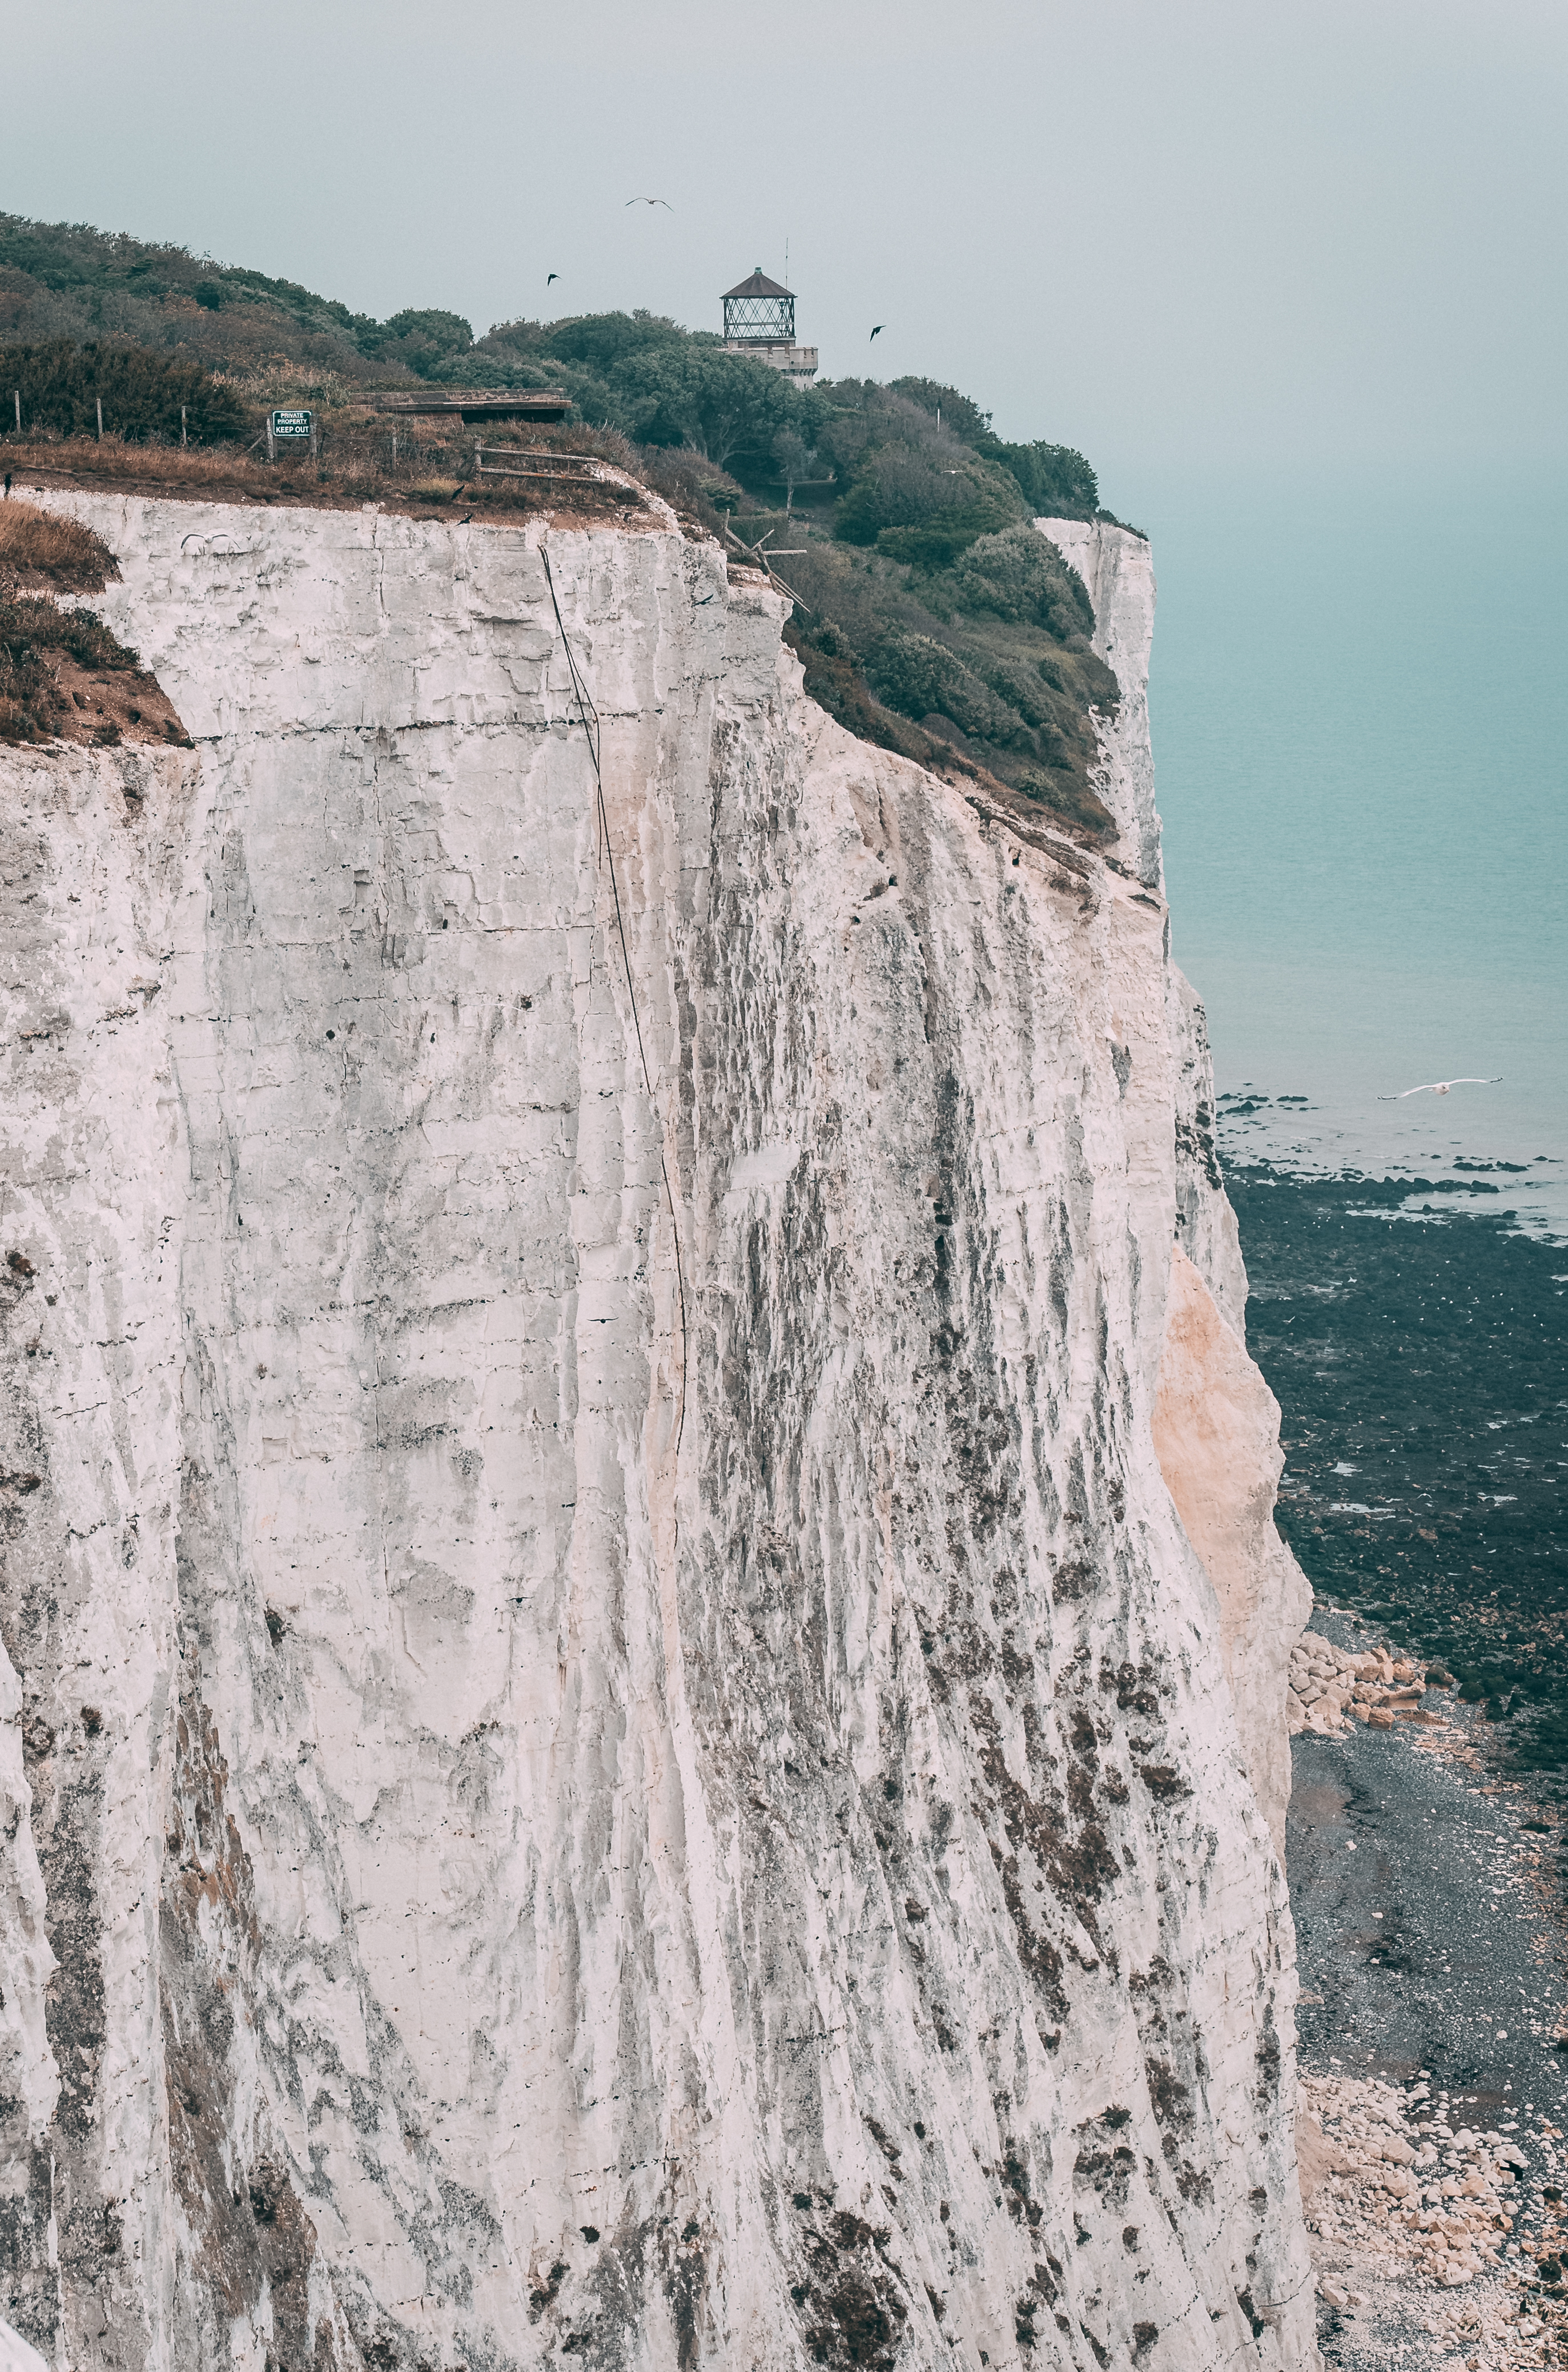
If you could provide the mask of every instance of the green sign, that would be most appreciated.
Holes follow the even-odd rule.
[[[313,429],[313,413],[308,409],[274,409],[271,415],[271,432],[274,438],[309,438]]]

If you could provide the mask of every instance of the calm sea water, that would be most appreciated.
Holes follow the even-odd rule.
[[[1446,1664],[1500,1723],[1521,1762],[1568,1770],[1568,1556],[1560,1506],[1568,1466],[1568,489],[1524,488],[1488,503],[1474,483],[1343,493],[1310,487],[1217,499],[1155,488],[1137,516],[1153,532],[1160,596],[1151,701],[1176,953],[1207,1004],[1231,1186],[1253,1288],[1249,1339],[1284,1413],[1281,1522],[1322,1599],[1356,1607],[1396,1639]],[[1502,1074],[1500,1084],[1380,1102],[1404,1087],[1464,1073]]]
[[[1207,501],[1200,491],[1156,500],[1150,519],[1160,592],[1151,702],[1176,953],[1207,1002],[1219,1088],[1231,1092],[1232,1142],[1303,1169],[1491,1182],[1504,1189],[1526,1225],[1568,1238],[1568,485],[1487,506],[1475,484],[1340,497],[1313,486]],[[1385,1104],[1377,1097],[1460,1074],[1502,1075],[1502,1084]]]

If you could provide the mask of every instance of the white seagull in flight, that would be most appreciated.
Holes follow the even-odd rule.
[[[1379,1100],[1399,1100],[1418,1093],[1430,1092],[1446,1096],[1453,1087],[1462,1084],[1500,1084],[1503,1074],[1492,1078],[1468,1076],[1423,1085],[1395,1095],[1379,1095]]]

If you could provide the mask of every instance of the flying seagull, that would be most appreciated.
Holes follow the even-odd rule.
[[[1394,1095],[1379,1096],[1379,1100],[1399,1100],[1418,1093],[1430,1092],[1446,1096],[1453,1087],[1462,1084],[1500,1084],[1503,1074],[1492,1078],[1469,1076],[1425,1084]]]
[[[651,206],[656,204],[666,206],[667,210],[675,211],[668,202],[657,197],[644,197],[638,196],[625,202],[627,207],[639,203],[646,203]]]
[[[547,287],[559,275],[552,271],[547,277]]]
[[[874,341],[876,336],[881,333],[882,329],[887,325],[878,324],[875,326],[870,333],[870,339],[868,342]]]

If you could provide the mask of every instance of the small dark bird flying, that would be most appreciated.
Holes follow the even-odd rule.
[[[644,197],[638,196],[625,202],[627,207],[642,202],[650,205],[662,205],[670,211],[675,211],[668,202],[657,197]]]
[[[547,287],[559,275],[552,272],[547,275]]]
[[[880,334],[882,330],[886,325],[879,324],[875,326],[870,333],[870,339],[868,342],[874,341],[877,335]]]

